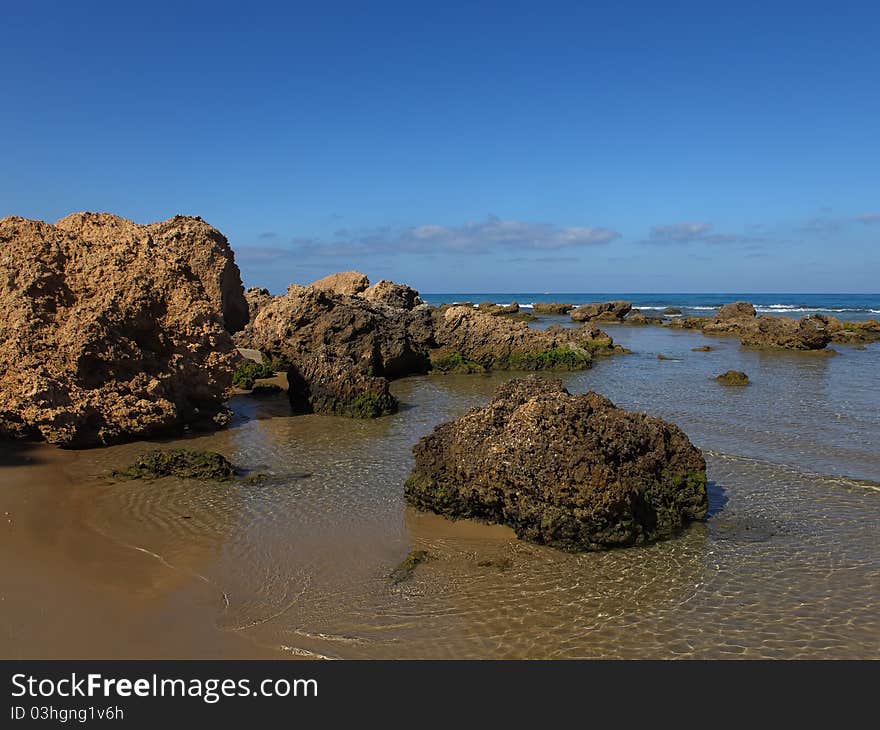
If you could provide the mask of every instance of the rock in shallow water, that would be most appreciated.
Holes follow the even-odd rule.
[[[704,518],[707,509],[706,466],[702,454],[678,427],[653,417],[620,409],[599,394],[570,395],[560,381],[531,378],[510,381],[500,387],[487,407],[473,410],[461,418],[440,426],[414,446],[415,466],[405,485],[405,499],[416,507],[454,518],[472,518],[511,526],[520,538],[572,551],[601,549],[638,544],[670,536],[689,521]]]
[[[112,472],[112,476],[123,479],[155,479],[172,476],[182,479],[195,479],[205,481],[230,481],[235,475],[235,467],[223,456],[215,452],[186,449],[161,450],[157,449],[145,453],[138,457],[132,465],[125,469]]]

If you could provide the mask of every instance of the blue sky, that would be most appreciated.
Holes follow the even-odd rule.
[[[423,291],[877,291],[880,267],[880,4],[783,2],[758,3],[284,3],[4,3],[0,69],[0,213],[52,220],[77,210],[107,210],[145,223],[180,213],[200,215],[225,233],[235,248],[246,284],[282,291],[290,281],[307,282],[332,271],[357,268],[377,278],[407,281]]]

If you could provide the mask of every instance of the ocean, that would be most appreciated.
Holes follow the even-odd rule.
[[[707,316],[723,304],[736,301],[747,301],[754,304],[759,314],[772,314],[796,317],[814,314],[822,314],[852,321],[861,321],[880,316],[880,294],[831,294],[753,293],[664,293],[618,292],[577,293],[567,292],[477,292],[473,293],[423,293],[422,297],[428,304],[437,304],[467,301],[477,303],[487,301],[505,304],[515,301],[522,307],[528,308],[535,302],[564,302],[576,305],[599,301],[624,300],[631,301],[634,308],[647,312],[664,310],[671,307],[682,310],[682,316]]]

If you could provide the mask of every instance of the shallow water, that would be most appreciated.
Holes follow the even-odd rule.
[[[657,328],[608,327],[616,340],[636,351],[564,377],[571,391],[597,390],[626,408],[644,410],[675,422],[706,452],[710,479],[710,516],[672,540],[640,548],[574,555],[519,542],[507,528],[446,520],[405,507],[401,489],[412,463],[409,447],[437,424],[482,404],[509,374],[409,378],[393,385],[404,407],[396,415],[367,423],[320,416],[289,417],[285,399],[236,398],[237,424],[225,432],[186,440],[186,446],[219,450],[244,468],[268,474],[259,485],[211,485],[176,480],[112,483],[105,475],[143,450],[144,443],[76,453],[35,449],[35,464],[0,467],[0,511],[12,511],[10,525],[0,533],[3,570],[18,577],[17,587],[3,589],[7,619],[0,633],[0,654],[7,656],[258,656],[510,658],[647,657],[880,657],[880,395],[876,386],[880,344],[861,351],[840,346],[840,356],[745,351],[735,341]],[[27,575],[64,574],[64,600],[54,602],[16,572],[9,555],[40,555],[27,564]],[[434,558],[416,569],[410,580],[394,585],[387,576],[412,548],[426,549]],[[724,388],[710,377],[731,368],[745,370],[753,380],[748,388]],[[42,474],[38,491],[21,475]],[[690,350],[705,343],[717,348],[707,354]]]

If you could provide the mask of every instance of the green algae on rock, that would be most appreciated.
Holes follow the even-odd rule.
[[[423,563],[432,559],[432,556],[425,550],[416,549],[411,551],[403,561],[387,576],[394,585],[405,581],[409,579],[416,568]]]
[[[132,465],[122,470],[114,470],[110,475],[120,479],[155,479],[171,476],[183,479],[194,479],[206,481],[230,481],[235,475],[235,468],[223,455],[214,452],[185,449],[168,450],[156,449],[147,452],[138,457]]]
[[[599,394],[570,395],[560,381],[532,377],[510,381],[499,387],[487,407],[473,410],[461,418],[441,425],[414,446],[415,464],[403,491],[410,505],[453,518],[469,518],[512,526],[519,538],[571,551],[594,550],[638,544],[671,536],[689,521],[704,518],[707,509],[706,468],[702,454],[678,427],[647,415],[624,411]]]
[[[233,374],[232,382],[234,386],[246,390],[250,390],[254,388],[255,382],[258,379],[270,378],[274,376],[275,372],[270,365],[247,360],[238,367]]]

